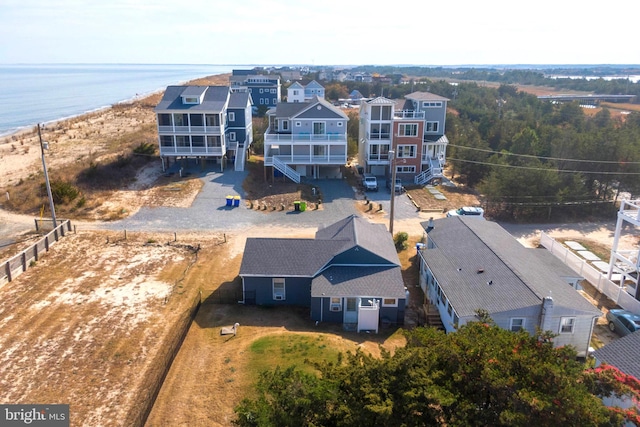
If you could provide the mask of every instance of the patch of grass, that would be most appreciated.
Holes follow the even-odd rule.
[[[304,361],[318,362],[322,361],[337,362],[339,351],[330,345],[326,336],[322,335],[318,336],[301,334],[297,335],[288,334],[286,335],[273,335],[261,338],[253,342],[250,347],[250,361],[246,364],[252,371],[251,376],[257,381],[260,372],[279,366],[283,368],[294,366],[304,371],[312,373],[317,372],[312,366]]]

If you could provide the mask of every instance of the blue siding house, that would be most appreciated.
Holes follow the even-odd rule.
[[[406,295],[399,261],[392,238],[383,225],[370,223],[364,218],[352,215],[336,223],[319,229],[313,239],[263,238],[251,238],[247,239],[240,271],[243,285],[244,303],[262,305],[288,305],[309,307],[311,319],[315,321],[342,323],[347,327],[356,330],[378,330],[380,323],[400,324],[404,322]]]
[[[236,170],[244,170],[244,153],[238,151],[239,146],[245,150],[252,141],[251,100],[247,93],[233,93],[228,86],[168,86],[155,109],[159,142],[160,156],[164,170],[171,162],[181,158],[197,158],[204,161],[211,160],[220,164],[222,170],[227,161],[233,159]]]
[[[255,114],[261,106],[266,112],[266,109],[277,105],[281,100],[281,84],[279,76],[275,75],[270,75],[254,74],[257,72],[248,73],[249,70],[233,70],[230,80],[230,85],[233,92],[248,92],[252,98]]]

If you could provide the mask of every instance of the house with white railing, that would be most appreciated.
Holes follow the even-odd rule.
[[[155,109],[157,120],[160,155],[164,171],[171,161],[183,158],[195,158],[220,164],[222,170],[226,161],[232,159],[236,170],[243,170],[246,151],[253,140],[251,114],[251,96],[245,92],[231,92],[229,86],[169,86]]]
[[[405,96],[405,100],[398,101],[380,97],[361,101],[360,110],[359,147],[359,164],[364,167],[365,172],[388,177],[392,174],[391,163],[396,170],[396,177],[404,181],[422,185],[442,176],[448,142],[445,133],[446,107],[448,99],[428,92],[415,92]],[[391,160],[389,152],[393,150],[395,154]]]
[[[316,97],[307,102],[281,103],[267,112],[268,127],[264,135],[264,165],[267,171],[275,175],[283,175],[295,182],[300,182],[302,177],[317,178],[341,178],[341,167],[347,163],[347,128],[348,116],[343,112],[323,99]]]

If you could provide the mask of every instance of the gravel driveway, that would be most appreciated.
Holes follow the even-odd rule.
[[[308,210],[304,212],[290,211],[279,211],[267,213],[252,210],[246,207],[244,201],[240,202],[238,207],[226,207],[226,197],[238,195],[244,198],[243,184],[248,172],[237,172],[230,169],[223,172],[209,171],[202,173],[201,179],[204,185],[190,208],[158,207],[154,208],[144,207],[130,217],[115,222],[103,224],[103,228],[115,230],[123,229],[144,231],[209,230],[230,231],[262,225],[297,227],[316,227],[322,224],[331,224],[353,214],[358,214],[356,203],[358,196],[357,191],[344,180],[314,180],[313,184],[321,188],[323,196],[323,210]],[[407,196],[403,194],[396,197],[394,217],[398,220],[419,218],[417,211]],[[389,212],[390,204],[390,193],[385,190],[375,193],[367,193],[367,197],[375,203],[382,205],[385,212]]]

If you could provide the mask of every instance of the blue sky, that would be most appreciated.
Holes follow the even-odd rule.
[[[637,31],[639,5],[636,0],[612,0],[598,4],[560,0],[517,1],[477,0],[440,1],[410,0],[386,2],[351,0],[225,0],[0,0],[0,63],[181,63],[200,64],[308,64],[325,65],[392,64],[448,65],[479,64],[640,64],[640,48]]]

